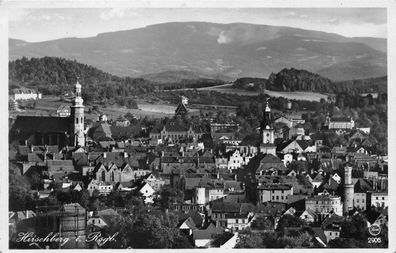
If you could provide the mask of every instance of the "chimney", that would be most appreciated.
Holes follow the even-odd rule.
[[[107,156],[107,152],[104,152],[103,154],[103,158],[106,158]]]
[[[28,142],[26,138],[25,142],[25,146],[28,146]]]
[[[124,152],[124,158],[128,158],[128,153],[126,152]]]
[[[34,146],[32,144],[31,146],[31,152],[33,153],[34,150]]]

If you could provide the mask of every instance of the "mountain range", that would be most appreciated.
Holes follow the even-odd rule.
[[[357,38],[348,38],[337,34],[294,28],[240,23],[224,24],[197,22],[183,22],[179,23],[164,23],[131,30],[103,33],[94,37],[84,38],[67,38],[33,43],[9,38],[9,59],[13,60],[24,57],[34,57],[53,56],[76,60],[81,63],[88,64],[113,74],[121,76],[144,77],[158,81],[175,78],[192,79],[187,77],[192,76],[219,79],[233,79],[243,77],[268,77],[271,73],[278,72],[284,68],[294,68],[303,69],[317,73],[334,81],[368,78],[387,75],[387,64],[386,39],[361,37]]]

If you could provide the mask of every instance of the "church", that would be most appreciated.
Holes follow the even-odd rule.
[[[29,145],[58,145],[59,147],[70,146],[85,146],[84,121],[84,109],[83,100],[81,94],[81,90],[82,86],[77,79],[75,86],[75,95],[70,108],[70,117],[31,116],[17,116],[10,130],[10,141],[16,141],[20,144]]]

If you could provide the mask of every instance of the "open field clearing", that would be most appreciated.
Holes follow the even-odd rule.
[[[281,91],[277,91],[265,90],[266,94],[272,97],[283,97],[292,100],[318,101],[323,98],[323,99],[327,100],[328,96],[324,94],[314,92],[302,91],[287,92]],[[220,93],[229,94],[237,94],[243,96],[256,96],[261,93],[258,91],[251,91],[239,89],[232,88],[232,83],[225,84],[216,86],[202,88],[198,88],[197,90],[208,91],[215,91]],[[176,89],[172,91],[188,90],[190,89]]]

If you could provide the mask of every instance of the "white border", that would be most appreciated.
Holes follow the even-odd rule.
[[[396,97],[395,76],[396,44],[396,0],[363,1],[359,0],[352,1],[308,0],[304,1],[290,0],[277,1],[271,0],[267,1],[237,0],[208,0],[204,1],[184,0],[163,1],[159,0],[111,1],[105,0],[39,1],[32,0],[26,1],[15,0],[2,2],[0,1],[0,105],[1,110],[0,133],[4,140],[0,145],[0,160],[3,168],[1,168],[0,191],[0,221],[2,225],[0,232],[0,250],[9,251],[8,248],[8,140],[8,96],[8,15],[12,15],[12,8],[112,8],[116,7],[133,8],[267,8],[271,7],[288,8],[299,8],[303,7],[318,8],[330,7],[335,8],[362,7],[381,7],[388,8],[388,99],[389,103],[388,108],[388,115],[395,115],[395,106],[392,104]],[[394,168],[394,158],[395,152],[396,136],[392,130],[396,128],[396,117],[388,117],[389,175],[389,246],[388,250],[380,249],[310,249],[307,251],[320,252],[333,252],[337,251],[344,252],[394,252],[396,249],[396,228],[394,212],[396,211],[395,204],[396,199],[394,195],[395,191],[396,172]],[[252,251],[260,252],[266,249],[244,249],[231,251],[243,252]],[[199,250],[174,250],[181,252],[196,252]],[[226,252],[225,250],[215,249],[205,250],[206,251]],[[305,252],[307,249],[293,249],[294,252]],[[285,251],[284,249],[271,249],[270,252]],[[88,251],[90,250],[68,250],[68,252],[75,252]],[[132,250],[138,252],[157,251],[155,250]],[[36,250],[29,250],[23,252],[40,252]],[[10,252],[20,252],[15,249]]]

